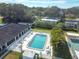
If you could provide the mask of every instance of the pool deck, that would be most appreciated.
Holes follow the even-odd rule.
[[[29,57],[30,55],[30,57],[34,56],[35,53],[38,53],[40,56],[43,55],[41,56],[47,59],[52,59],[52,48],[50,44],[50,34],[37,32],[32,32],[27,35],[27,33],[23,36],[25,37],[20,38],[20,41],[16,42],[16,44],[13,44],[10,48],[10,50],[17,51],[17,52],[21,52],[21,43],[19,42],[22,42],[22,47],[23,45],[22,50],[24,51],[23,56],[25,56]],[[36,34],[42,34],[47,35],[47,40],[43,50],[35,49],[30,48],[29,49],[28,44]],[[22,58],[25,59],[25,58],[26,57]],[[28,53],[27,54],[27,52],[28,52]]]
[[[67,36],[65,36],[67,42],[68,44],[68,40],[71,38],[79,39],[79,34],[78,33],[66,32]],[[73,54],[72,49],[69,45],[68,45],[71,55],[73,59],[79,59],[79,51],[75,50],[74,50],[76,55]],[[70,38],[66,37],[68,36],[72,36]]]
[[[79,59],[79,51],[75,50],[77,57]]]

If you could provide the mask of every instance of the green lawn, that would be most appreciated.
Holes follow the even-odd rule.
[[[19,58],[21,54],[17,52],[10,51],[3,59],[19,59]]]
[[[3,19],[1,17],[0,19],[0,24],[4,23],[3,22]]]
[[[31,30],[35,32],[40,32],[51,33],[51,30],[49,29],[38,28],[35,28]]]

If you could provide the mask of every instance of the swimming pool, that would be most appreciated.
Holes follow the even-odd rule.
[[[68,43],[69,46],[72,50],[72,52],[75,56],[75,50],[78,50],[79,52],[79,39],[70,39]]]
[[[41,34],[35,34],[35,35],[29,43],[29,45],[28,46],[34,49],[43,49],[44,48],[47,37],[47,35]]]
[[[70,39],[70,41],[69,41],[71,45],[72,48],[76,50],[79,50],[79,40],[77,39]]]

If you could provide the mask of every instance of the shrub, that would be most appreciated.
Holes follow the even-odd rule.
[[[70,54],[69,49],[67,45],[67,42],[65,40],[64,33],[62,29],[58,28],[54,28],[51,33],[51,38],[52,36],[51,41],[51,43],[53,47],[53,53],[55,57],[57,57],[67,59],[72,59]]]
[[[63,28],[64,31],[69,31],[78,32],[78,30],[74,28]]]

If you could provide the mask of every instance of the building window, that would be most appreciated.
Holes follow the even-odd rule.
[[[18,36],[16,36],[16,41],[18,38]]]
[[[21,37],[21,34],[19,34],[19,37]]]
[[[7,44],[8,46],[16,40],[14,39],[12,40],[10,40]]]
[[[7,43],[8,47],[11,43],[9,42]]]
[[[11,40],[11,43],[15,42],[13,41],[15,40]]]
[[[0,51],[1,53],[1,49],[0,47]]]
[[[22,31],[22,36],[24,34]]]
[[[2,49],[5,49],[7,47],[4,45],[3,44]]]

